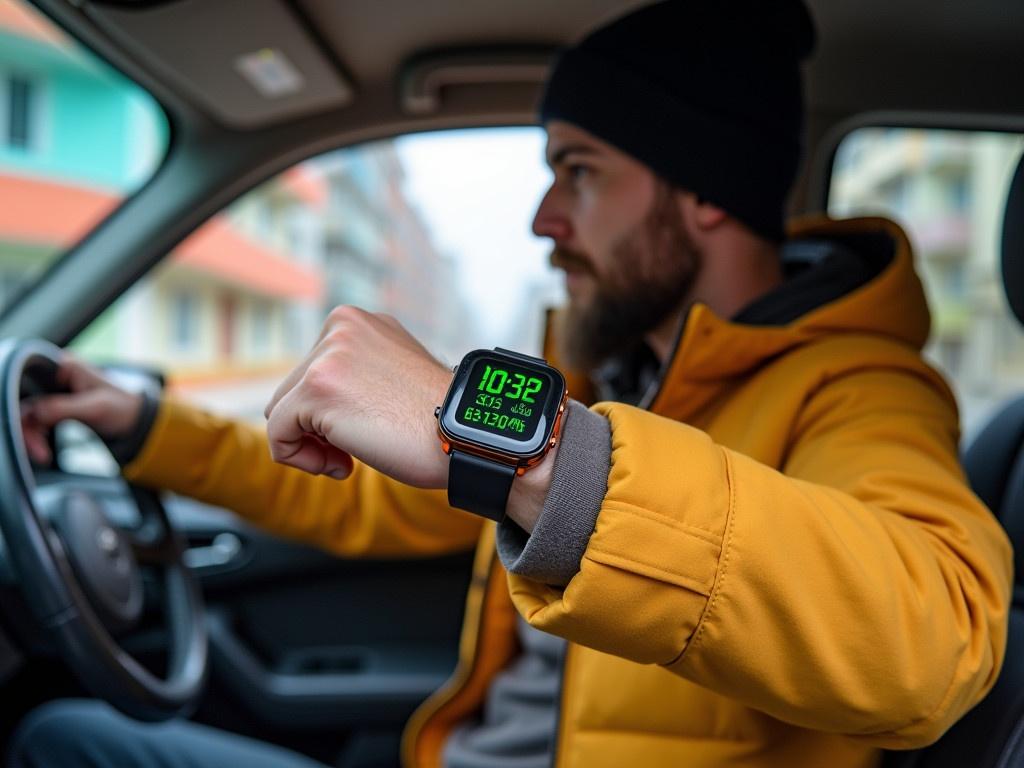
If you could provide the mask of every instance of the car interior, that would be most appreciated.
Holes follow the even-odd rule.
[[[31,465],[21,443],[19,401],[58,388],[53,376],[59,353],[197,230],[251,191],[311,158],[372,142],[436,131],[534,125],[538,92],[558,48],[645,1],[630,0],[358,2],[317,0],[0,0],[0,34],[12,3],[68,37],[153,97],[166,121],[166,147],[148,180],[114,204],[3,305],[0,320],[3,439],[0,464],[0,751],[23,716],[40,703],[67,696],[103,698],[131,716],[150,721],[177,715],[284,745],[328,764],[353,768],[395,764],[402,726],[417,705],[446,680],[455,665],[472,552],[424,560],[347,560],[253,529],[224,509],[127,485],[118,477]],[[792,214],[839,210],[835,198],[845,139],[866,129],[867,143],[902,140],[902,131],[972,132],[1018,139],[1024,132],[1024,93],[1014,74],[1024,70],[1024,5],[1008,0],[833,3],[809,0],[819,39],[806,71],[806,160],[791,202]],[[1014,600],[1005,666],[993,691],[931,748],[886,754],[887,766],[1024,766],[1024,371],[1022,367],[966,432],[962,459],[972,487],[998,517],[1017,548]],[[994,238],[989,249],[1001,302],[1024,325],[1024,163],[1018,144],[997,162],[1006,186],[992,185]],[[163,370],[111,360],[111,376],[158,394],[168,384]],[[97,545],[133,561],[126,577],[97,564]],[[972,366],[970,337],[955,352]],[[885,209],[866,192],[858,204]],[[929,243],[928,220],[914,235]],[[1016,345],[1020,328],[1004,332]]]

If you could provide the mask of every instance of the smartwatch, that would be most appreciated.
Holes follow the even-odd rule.
[[[442,405],[435,409],[442,449],[450,456],[448,495],[450,505],[500,522],[504,518],[508,497],[513,480],[541,461],[549,450],[557,444],[559,430],[568,395],[564,376],[544,360],[499,348],[492,350],[476,350],[467,354],[455,369],[455,375]]]

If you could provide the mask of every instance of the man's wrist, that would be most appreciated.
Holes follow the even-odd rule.
[[[611,456],[610,425],[606,418],[571,400],[567,411],[573,412],[568,428],[561,432],[560,449],[554,459],[550,478],[539,515],[528,532],[510,517],[498,527],[496,542],[499,556],[508,572],[547,584],[564,586],[575,576],[594,530],[606,492]]]
[[[132,417],[130,428],[114,437],[103,437],[104,441],[115,460],[122,467],[132,462],[137,456],[148,438],[154,424],[160,403],[158,398],[147,392],[142,392],[131,396],[134,400],[131,407]]]
[[[508,500],[506,515],[527,532],[531,532],[536,524],[551,486],[555,461],[562,441],[558,441],[554,447],[546,454],[541,462],[514,480]],[[569,412],[568,407],[562,415],[561,430],[564,430]]]
[[[444,449],[444,443],[439,432],[438,416],[439,410],[444,402],[454,376],[453,370],[445,365],[438,374],[437,383],[433,386],[434,394],[434,401],[438,404],[429,424],[431,447],[432,454],[437,462],[436,473],[437,481],[434,487],[439,488],[447,488],[449,480],[450,456]]]

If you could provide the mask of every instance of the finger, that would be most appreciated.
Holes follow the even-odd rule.
[[[66,351],[62,351],[56,374],[56,382],[62,388],[72,392],[78,392],[93,388],[110,383],[100,372],[84,361]]]
[[[397,319],[397,318],[392,315],[384,313],[375,313],[374,316],[386,325],[393,329],[405,331],[405,329]]]
[[[264,417],[268,419],[276,406],[303,378],[311,365],[318,358],[324,335],[320,339],[310,352],[286,377],[277,388],[273,394],[264,411]]]
[[[42,427],[51,427],[63,420],[74,419],[89,424],[98,415],[102,402],[102,392],[92,390],[80,393],[49,395],[36,398],[32,403],[32,414]]]
[[[83,363],[76,357],[67,351],[63,351],[59,361],[56,379],[58,384],[72,391],[76,389],[76,384],[81,384],[83,369]]]
[[[272,454],[276,462],[298,469],[313,475],[322,474],[327,464],[326,451],[324,445],[309,435],[304,435],[286,444],[278,443]]]
[[[336,480],[346,479],[352,472],[354,465],[351,455],[310,434],[306,434],[301,437],[297,443],[291,444],[292,453],[278,453],[275,461],[307,472],[314,475],[327,475]]]
[[[292,466],[312,474],[320,474],[326,465],[326,453],[323,440],[316,438],[309,417],[293,392],[288,392],[269,416],[267,427],[267,434],[271,456],[276,462]]]
[[[29,428],[23,430],[25,445],[31,459],[38,464],[48,464],[51,459],[51,453],[46,435],[42,430]]]
[[[264,411],[264,417],[269,419],[271,414],[281,399],[295,388],[306,374],[311,365],[320,357],[323,343],[323,336],[302,362],[294,368],[276,389]]]
[[[305,374],[312,362],[313,356],[312,353],[297,366],[292,370],[275,390],[264,411],[264,415],[265,419],[269,420],[273,411],[277,405],[298,383]]]
[[[25,444],[31,458],[37,463],[49,463],[51,455],[47,438],[47,430],[40,425],[33,412],[31,404],[24,401],[21,405],[21,420],[22,432]]]
[[[336,447],[324,440],[320,440],[323,444],[324,456],[324,466],[322,470],[322,474],[327,475],[336,480],[342,480],[347,478],[353,471],[354,463],[352,456],[348,453]]]

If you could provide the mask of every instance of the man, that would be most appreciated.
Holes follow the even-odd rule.
[[[333,311],[315,348],[273,395],[265,435],[176,404],[135,401],[78,364],[66,366],[73,395],[39,402],[28,418],[42,427],[74,414],[116,441],[129,478],[233,508],[251,521],[342,554],[432,554],[478,546],[478,580],[469,597],[461,663],[452,683],[422,706],[408,725],[402,754],[408,765],[483,766],[541,765],[870,766],[881,747],[910,748],[932,742],[984,694],[997,676],[1003,652],[1011,569],[1008,543],[993,518],[966,488],[957,461],[957,411],[947,386],[919,357],[929,321],[903,233],[883,220],[803,222],[783,247],[782,210],[797,167],[802,120],[798,65],[813,44],[810,19],[796,3],[666,4],[644,8],[596,32],[559,58],[541,107],[554,179],[537,212],[533,229],[554,242],[553,263],[565,269],[570,302],[555,324],[556,365],[565,368],[572,397],[556,447],[512,484],[504,521],[495,526],[448,506],[449,458],[440,448],[434,414],[453,377],[392,319],[345,307]],[[269,765],[305,765],[302,759],[191,726],[138,726],[90,707],[58,705],[29,720],[14,752],[28,766],[43,744],[73,765],[83,726],[125,766],[156,750],[172,765],[260,756]],[[170,455],[204,457],[182,472]],[[32,452],[44,456],[38,432],[30,431]]]

